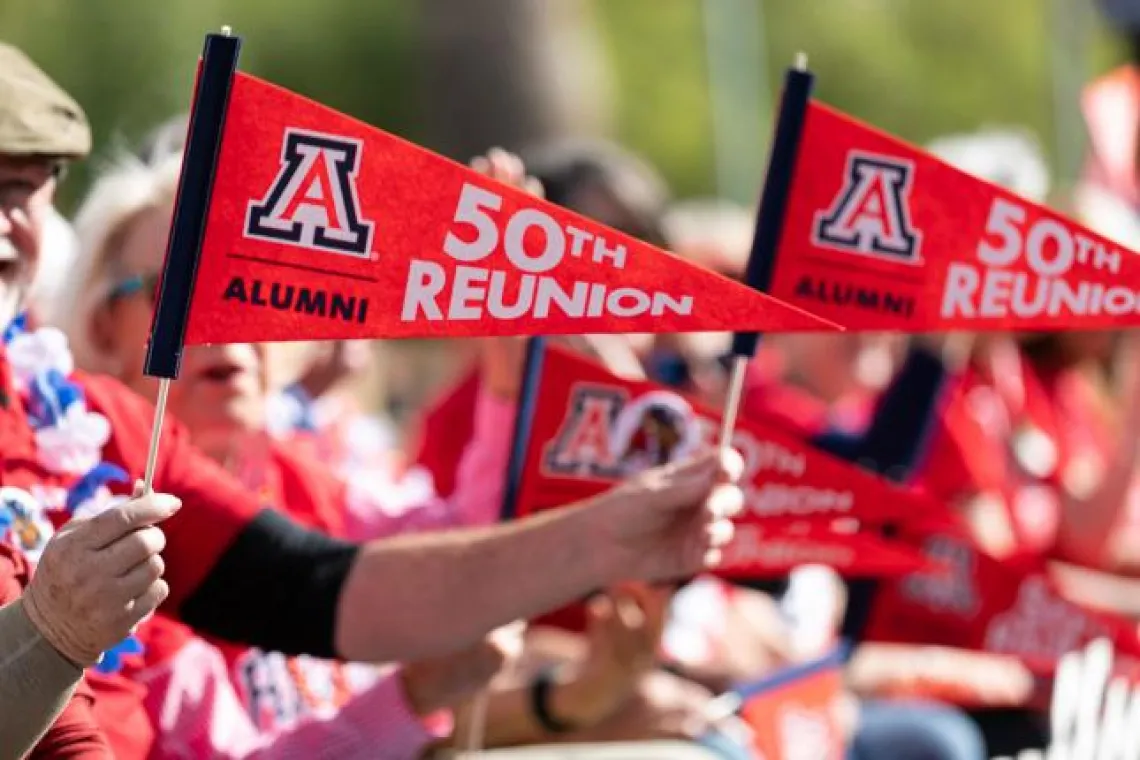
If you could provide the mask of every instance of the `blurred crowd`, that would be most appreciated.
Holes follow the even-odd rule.
[[[525,347],[518,339],[459,340],[438,353],[447,382],[400,430],[366,391],[399,360],[361,341],[192,347],[171,390],[153,493],[125,477],[143,471],[157,388],[141,371],[181,166],[186,116],[176,116],[128,151],[95,147],[81,106],[20,50],[0,44],[0,317],[7,326],[0,366],[0,686],[0,758],[411,758],[452,755],[468,749],[582,745],[604,757],[756,758],[748,726],[716,699],[730,688],[818,656],[842,638],[852,644],[839,710],[848,756],[862,760],[980,760],[1049,744],[1048,684],[1015,658],[980,653],[942,640],[916,646],[861,640],[886,589],[810,568],[776,584],[732,585],[701,573],[740,497],[738,460],[713,454],[649,471],[582,505],[507,524],[498,521]],[[960,335],[769,335],[749,368],[741,414],[930,494],[955,509],[979,550],[1003,561],[1042,557],[1072,600],[1140,620],[1140,341],[1132,332]],[[736,279],[742,279],[753,233],[754,210],[716,199],[675,200],[655,167],[618,145],[584,139],[536,146],[518,156],[496,149],[472,160],[473,168]],[[1033,138],[1012,129],[951,136],[927,146],[936,156],[1035,201],[1054,203],[1126,248],[1140,249],[1140,51],[1135,61],[1090,83],[1080,104],[1091,142],[1079,186],[1057,190]],[[622,376],[650,378],[720,408],[728,386],[728,334],[577,336],[557,339]],[[99,155],[99,173],[70,221],[52,205],[68,164]]]

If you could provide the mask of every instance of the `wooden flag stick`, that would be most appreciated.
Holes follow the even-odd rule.
[[[807,55],[801,52],[796,55],[792,69],[787,76],[775,130],[756,225],[744,283],[762,292],[767,292],[769,288],[790,188],[793,177],[797,150],[810,95],[812,80],[807,68]],[[749,361],[753,358],[760,337],[758,333],[735,333],[731,352],[733,356],[728,392],[720,430],[719,445],[722,449],[731,447]]]
[[[144,493],[151,493],[153,489],[153,483],[156,469],[159,446],[171,379],[164,377],[159,380],[158,394],[155,406],[155,415],[148,450],[144,480]]]
[[[231,26],[223,26],[219,35],[208,35],[203,53],[199,80],[191,110],[190,122],[174,213],[144,366],[144,374],[160,379],[144,476],[145,493],[152,493],[159,447],[171,380],[178,376],[189,308],[204,231],[204,227],[233,75],[237,65],[240,40],[234,38]]]
[[[748,364],[752,357],[745,355],[738,355],[733,357],[731,374],[728,392],[722,417],[719,439],[719,448],[726,449],[731,447],[736,421],[739,411]]]

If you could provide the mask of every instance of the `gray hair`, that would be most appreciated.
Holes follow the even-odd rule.
[[[933,141],[926,147],[932,154],[968,173],[999,185],[1032,201],[1040,203],[1045,201],[1050,189],[1049,171],[1039,143],[1031,133],[1017,129],[987,129],[973,133],[944,136]]]

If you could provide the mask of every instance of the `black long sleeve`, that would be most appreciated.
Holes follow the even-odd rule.
[[[329,658],[337,657],[334,647],[336,611],[341,589],[356,557],[358,547],[302,527],[277,511],[264,509],[240,532],[231,546],[222,554],[205,579],[182,604],[181,615],[186,624],[232,642],[252,644],[267,650]]]

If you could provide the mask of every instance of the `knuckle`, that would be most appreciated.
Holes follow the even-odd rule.
[[[140,554],[144,557],[149,557],[155,553],[151,547],[151,538],[145,528],[134,532],[122,539],[122,548],[133,554]]]
[[[129,512],[130,503],[110,508],[90,520],[88,526],[92,532],[104,533],[111,536],[118,536],[129,530],[131,523]]]
[[[149,576],[156,580],[163,576],[165,569],[165,564],[164,560],[160,554],[153,554],[145,560]]]
[[[161,552],[165,549],[167,542],[166,536],[164,532],[161,528],[153,526],[146,529],[148,535],[150,548],[153,552],[157,553]]]

